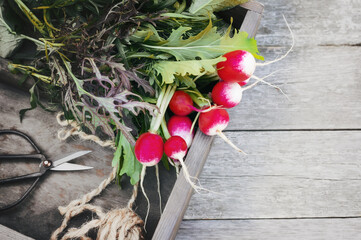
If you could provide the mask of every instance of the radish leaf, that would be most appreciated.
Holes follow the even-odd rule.
[[[215,66],[218,62],[226,60],[222,56],[214,59],[197,60],[179,61],[161,61],[153,65],[153,69],[158,73],[156,74],[161,75],[164,83],[169,84],[173,83],[176,75],[183,76],[187,76],[192,75],[196,76],[206,74],[217,72]]]
[[[207,27],[195,36],[191,36],[185,39],[182,38],[191,29],[188,27],[180,27],[172,32],[167,40],[152,45],[148,44],[143,44],[141,45],[150,50],[165,52],[174,56],[178,61],[193,60],[198,58],[205,59],[214,59],[228,52],[236,50],[245,50],[251,52],[257,59],[263,59],[263,57],[258,55],[258,52],[256,40],[248,38],[248,34],[245,32],[236,32],[233,37],[230,37],[231,26],[223,36],[217,32],[217,28],[212,26],[212,22],[210,21]]]

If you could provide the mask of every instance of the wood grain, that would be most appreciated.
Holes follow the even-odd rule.
[[[357,218],[355,219],[269,219],[247,220],[221,220],[203,221],[191,220],[183,221],[176,240],[201,240],[205,239],[210,240],[220,239],[225,240],[232,240],[236,239],[249,240],[268,240],[272,239],[283,240],[297,239],[318,240],[331,240],[359,239],[361,232],[361,219]]]
[[[305,239],[309,240],[330,239],[352,240],[360,238],[361,220],[361,196],[360,119],[361,94],[360,75],[361,51],[360,47],[361,13],[361,2],[351,0],[339,1],[259,0],[265,7],[259,29],[256,36],[261,54],[269,61],[282,55],[289,49],[291,42],[290,34],[282,17],[284,14],[295,35],[295,47],[288,57],[282,61],[265,67],[258,67],[255,74],[261,77],[278,70],[268,81],[282,88],[289,97],[290,102],[279,91],[262,84],[244,93],[241,105],[229,111],[231,120],[226,134],[234,143],[247,152],[247,156],[239,155],[218,138],[216,138],[200,179],[203,187],[216,191],[224,195],[206,194],[195,194],[192,198],[176,239]]]
[[[226,132],[227,137],[246,152],[247,156],[237,153],[219,138],[215,140],[200,179],[202,186],[219,194],[210,193],[194,194],[185,215],[185,219],[284,218],[307,217],[338,217],[361,216],[361,163],[360,154],[361,131],[287,131],[261,132]]]
[[[277,1],[269,0],[259,0],[264,6],[264,11],[259,30],[256,38],[261,46],[282,46],[290,44],[290,35],[282,16],[284,14],[294,32],[297,46],[334,45],[359,45],[361,42],[360,34],[361,28],[361,1],[356,0],[345,0],[341,1],[337,0],[319,1],[281,0]]]

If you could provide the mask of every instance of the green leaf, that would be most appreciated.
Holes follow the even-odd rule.
[[[21,43],[23,38],[13,33],[10,28],[6,23],[2,15],[2,11],[3,11],[1,4],[0,6],[0,57],[5,58],[10,57],[11,55]]]
[[[123,158],[124,158],[122,167],[121,168],[119,174],[121,176],[125,174],[131,178],[130,180],[131,184],[135,184],[139,181],[142,168],[142,164],[136,159],[133,149],[129,143],[126,139],[123,134],[120,137],[119,142],[118,149],[120,144],[121,145],[123,149]]]
[[[189,12],[193,14],[204,15],[208,15],[209,13],[213,14],[211,13],[219,11],[229,8],[231,8],[243,3],[248,2],[248,0],[193,0],[191,5],[189,8]]]
[[[199,60],[177,61],[161,61],[153,65],[153,69],[158,73],[156,74],[161,75],[164,83],[169,84],[173,83],[176,75],[181,76],[187,76],[192,75],[197,76],[216,72],[214,65],[221,61],[226,60],[222,56],[214,59]]]
[[[230,34],[231,28],[230,26],[227,31],[223,36],[217,32],[217,28],[212,26],[211,20],[206,28],[195,36],[191,36],[184,40],[183,37],[190,29],[189,27],[180,27],[172,32],[167,40],[153,45],[147,44],[141,44],[150,50],[165,52],[174,56],[178,61],[193,60],[198,58],[205,59],[214,59],[228,52],[236,50],[245,50],[251,52],[257,59],[263,59],[263,57],[258,55],[257,43],[255,39],[249,38],[247,32],[236,32],[231,38]]]
[[[19,111],[20,121],[21,123],[27,111],[35,109],[38,105],[39,106],[46,111],[50,112],[54,112],[55,111],[45,106],[40,102],[36,92],[36,86],[38,82],[37,82],[29,89],[30,97],[30,108],[22,109]]]

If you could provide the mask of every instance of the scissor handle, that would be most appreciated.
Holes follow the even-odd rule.
[[[0,134],[14,134],[19,136],[23,138],[29,142],[37,153],[35,154],[6,154],[0,155],[0,160],[3,159],[39,159],[41,162],[39,172],[32,173],[24,175],[3,179],[0,179],[0,184],[8,183],[27,179],[36,178],[32,184],[18,200],[7,205],[3,207],[0,207],[0,212],[11,208],[17,205],[25,199],[34,188],[38,182],[40,178],[51,166],[52,162],[47,160],[40,150],[36,145],[31,139],[31,138],[24,133],[17,130],[0,130]]]
[[[34,188],[38,182],[40,178],[41,177],[38,177],[20,198],[14,202],[11,203],[5,206],[0,208],[0,212],[3,211],[7,210],[13,207],[14,207],[23,201],[29,194]]]
[[[22,137],[29,142],[39,155],[40,153],[41,155],[41,152],[39,148],[37,147],[35,143],[29,136],[22,132],[17,130],[7,129],[3,130],[0,130],[0,135],[3,134],[14,134]]]
[[[25,179],[41,177],[45,172],[45,171],[43,172],[37,172],[24,175],[13,177],[8,178],[4,179],[0,179],[0,184],[12,182],[21,180],[25,180]]]

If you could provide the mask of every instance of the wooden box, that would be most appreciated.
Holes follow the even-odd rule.
[[[159,208],[156,203],[159,195],[152,193],[150,197],[153,198],[151,215],[147,229],[146,239],[162,240],[175,239],[179,227],[191,197],[193,191],[181,173],[177,180],[174,175],[163,170],[161,173],[161,182],[165,190],[162,194],[163,200],[166,204],[162,216],[159,215]],[[43,229],[44,233],[31,235],[31,226],[21,226],[28,219],[21,219],[17,221],[16,219],[34,214],[38,209],[29,209],[32,205],[27,203],[17,210],[10,212],[0,213],[0,223],[8,227],[0,226],[0,239],[4,240],[9,239],[21,239],[20,235],[9,228],[11,228],[21,233],[38,239],[41,238],[47,239],[51,232],[47,232],[46,228]],[[242,31],[248,32],[250,37],[254,37],[258,28],[261,18],[263,7],[259,2],[251,1],[235,8],[218,14],[222,18],[228,23],[232,16],[234,20],[234,26],[238,28]],[[199,177],[208,155],[213,141],[213,137],[206,136],[198,130],[192,145],[188,153],[186,160],[189,172],[191,176]],[[117,191],[122,191],[121,196],[121,203],[115,204],[118,198],[109,199],[109,194],[105,194],[103,202],[96,200],[100,205],[113,208],[125,205],[130,196],[131,186],[125,186],[123,191],[116,188],[107,191],[117,195]],[[15,76],[8,72],[7,67],[7,63],[4,59],[0,59],[0,82],[14,85],[19,87],[20,77]],[[47,220],[57,222],[49,227],[52,231],[59,226],[62,218],[57,212],[55,206],[48,206],[48,209],[43,209],[44,214],[41,217],[47,216],[49,219],[40,220],[39,226],[44,225]],[[139,193],[136,212],[144,218],[145,208],[146,202]],[[90,144],[85,147],[96,149],[98,158],[109,154],[109,152],[101,150],[95,146]],[[99,170],[95,173],[100,174],[99,179],[107,177],[105,174]],[[8,126],[1,123],[0,128],[8,128]],[[0,114],[6,113],[7,109],[3,108]],[[48,183],[47,179],[39,185]],[[30,197],[35,199],[39,196],[35,195]],[[80,196],[71,196],[70,201],[74,198]],[[52,128],[59,127],[55,124]],[[65,199],[63,202],[69,203]],[[20,124],[14,125],[19,126],[23,126]],[[156,181],[153,181],[154,186]],[[154,188],[148,191],[155,190]],[[24,237],[23,239],[29,239]]]

